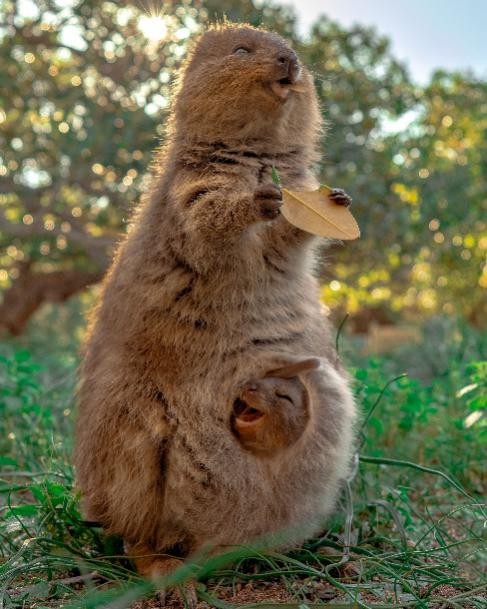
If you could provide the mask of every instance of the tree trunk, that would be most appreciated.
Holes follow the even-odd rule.
[[[47,273],[35,273],[31,271],[30,264],[26,263],[19,266],[20,274],[8,290],[4,292],[3,302],[0,306],[0,329],[4,328],[14,335],[18,335],[22,333],[29,319],[42,304],[48,302],[62,302],[86,287],[100,281],[103,276],[103,272],[89,272],[78,270],[64,270]]]

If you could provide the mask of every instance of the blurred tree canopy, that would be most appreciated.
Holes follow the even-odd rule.
[[[334,248],[323,293],[326,303],[355,315],[393,321],[398,312],[411,316],[439,311],[463,314],[479,325],[487,286],[485,211],[487,207],[487,84],[466,73],[437,72],[425,89],[414,85],[403,66],[392,56],[388,40],[372,29],[356,26],[348,30],[322,16],[305,39],[298,36],[295,16],[289,8],[248,0],[159,2],[156,9],[142,2],[78,0],[0,0],[0,288],[3,292],[0,326],[19,334],[34,311],[45,301],[60,301],[102,278],[117,240],[142,189],[152,151],[163,136],[164,110],[169,103],[172,82],[190,37],[219,17],[274,29],[292,41],[303,61],[313,70],[328,128],[323,144],[322,180],[345,189],[355,198],[355,212],[364,233],[360,241]]]

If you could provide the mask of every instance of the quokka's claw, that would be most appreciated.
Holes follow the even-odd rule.
[[[352,198],[342,189],[334,188],[329,196],[336,204],[341,205],[348,207],[352,204]]]
[[[260,207],[261,216],[265,219],[275,219],[280,213],[280,208],[282,205],[282,191],[276,184],[270,184],[263,187],[255,193],[255,201]]]

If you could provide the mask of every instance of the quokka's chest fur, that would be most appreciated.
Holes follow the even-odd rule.
[[[324,319],[320,329],[320,317],[314,294],[315,288],[313,278],[270,268],[261,252],[260,264],[249,266],[244,253],[233,269],[221,270],[210,277],[200,275],[175,263],[152,292],[141,316],[146,333],[135,327],[133,344],[143,349],[147,348],[147,333],[150,333],[150,342],[155,350],[153,362],[159,364],[159,373],[164,374],[164,366],[172,380],[182,372],[184,382],[194,382],[192,374],[225,374],[234,377],[240,362],[250,356],[251,360],[246,362],[245,376],[249,374],[253,355],[257,357],[264,349],[291,353],[312,348],[310,342],[316,343],[317,332],[322,335],[324,345],[325,328]]]

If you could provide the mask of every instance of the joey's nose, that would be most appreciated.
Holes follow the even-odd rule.
[[[257,385],[255,383],[249,382],[244,386],[244,390],[252,393],[257,391],[258,389]]]

